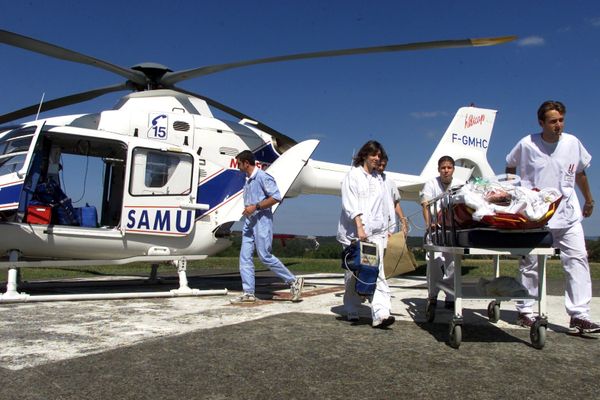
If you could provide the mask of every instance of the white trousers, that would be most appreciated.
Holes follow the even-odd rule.
[[[592,296],[592,285],[583,228],[580,222],[569,228],[561,229],[550,229],[553,236],[553,247],[560,249],[560,257],[565,275],[565,310],[572,317],[589,317],[589,313]],[[519,265],[520,281],[528,290],[530,295],[538,296],[538,273],[537,256],[528,256],[522,258]],[[517,302],[517,311],[524,313],[531,313],[535,300],[527,300],[522,302]]]
[[[433,260],[429,259],[429,252],[427,252],[427,267],[428,293],[429,298],[433,299],[437,299],[440,289],[437,285],[440,282],[449,287],[454,288],[454,263],[453,254],[451,253],[434,252]],[[445,292],[445,300],[450,301],[454,301],[454,295],[450,293]]]
[[[379,273],[374,294],[370,300],[371,304],[371,313],[373,320],[377,319],[381,320],[389,317],[391,312],[391,292],[388,284],[385,278],[383,259],[385,237],[371,237],[371,241],[377,245],[380,256],[379,269]],[[356,279],[350,270],[345,272],[345,290],[343,300],[346,313],[353,313],[357,312],[363,300],[363,296],[358,295],[355,289]]]

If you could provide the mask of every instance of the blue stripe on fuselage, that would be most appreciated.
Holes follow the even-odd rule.
[[[245,175],[238,170],[228,169],[223,171],[211,179],[201,184],[198,188],[197,195],[198,203],[208,204],[211,210],[212,209],[242,189],[245,182]],[[198,218],[205,214],[208,211],[196,211],[196,218]]]
[[[8,204],[18,203],[20,198],[20,194],[22,190],[23,184],[19,183],[11,186],[0,187],[0,206]]]
[[[197,191],[197,202],[203,204],[207,204],[210,206],[209,211],[243,189],[245,182],[245,175],[237,169],[225,169],[210,180],[200,184]],[[272,164],[280,155],[274,150],[272,143],[268,143],[263,146],[253,151],[258,164]],[[206,211],[196,211],[196,218],[199,218],[208,212]]]

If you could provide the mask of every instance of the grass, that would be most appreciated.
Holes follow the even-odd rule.
[[[146,263],[134,263],[122,266],[103,266],[72,268],[25,268],[21,270],[21,279],[25,281],[78,278],[87,278],[124,275],[133,276],[148,276],[150,271],[150,265]],[[293,271],[297,273],[337,273],[342,272],[339,259],[282,258],[281,260]],[[238,268],[238,257],[212,257],[206,260],[188,262],[187,270],[190,276],[200,271],[213,270],[221,272],[226,271],[236,272]],[[467,278],[491,277],[493,273],[492,260],[480,259],[463,259],[462,274]],[[547,264],[547,279],[565,279],[559,259],[550,259]],[[516,276],[518,268],[518,260],[508,259],[501,261],[501,275]],[[172,275],[176,274],[176,268],[171,265],[161,264],[158,271],[161,275],[165,274]],[[590,263],[592,279],[600,279],[600,263]],[[412,274],[425,276],[426,266],[424,261],[418,261],[418,269]],[[257,268],[262,269],[261,263],[255,260]],[[2,274],[0,279],[5,279],[6,275]]]

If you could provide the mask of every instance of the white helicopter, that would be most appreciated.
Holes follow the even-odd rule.
[[[125,78],[125,82],[52,100],[0,116],[0,125],[37,113],[88,100],[114,91],[133,90],[111,109],[92,114],[58,116],[0,128],[0,254],[6,255],[0,267],[9,269],[6,292],[0,295],[0,302],[48,300],[47,296],[30,296],[17,290],[18,268],[121,264],[142,261],[155,263],[171,261],[179,268],[180,288],[165,295],[215,294],[223,291],[204,293],[188,287],[185,273],[186,261],[205,258],[230,246],[231,226],[240,219],[243,208],[242,189],[245,177],[237,170],[235,155],[247,148],[254,153],[261,168],[267,168],[286,198],[310,193],[339,195],[342,178],[351,167],[310,159],[320,141],[307,140],[300,143],[247,115],[211,99],[175,86],[181,81],[244,66],[311,58],[413,50],[494,45],[514,40],[514,36],[480,39],[450,40],[306,53],[214,65],[175,72],[159,64],[147,63],[125,68],[16,33],[0,30],[0,42],[48,56],[107,70]],[[457,159],[457,175],[463,178],[494,175],[486,156],[495,116],[495,110],[465,107],[459,110],[419,176],[388,172],[406,200],[415,200],[424,182],[437,174],[437,159],[446,153]],[[64,182],[71,176],[97,182],[97,206],[74,207]],[[210,106],[241,119],[235,122],[214,118]],[[57,299],[81,298],[86,295],[68,295]]]

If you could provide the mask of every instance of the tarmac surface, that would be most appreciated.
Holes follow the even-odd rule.
[[[549,323],[545,346],[541,351],[531,346],[529,330],[515,326],[514,302],[502,302],[501,320],[496,323],[489,322],[486,309],[489,299],[467,299],[463,301],[463,338],[458,350],[448,346],[448,323],[453,313],[438,306],[434,324],[425,321],[426,290],[424,278],[405,276],[391,279],[393,312],[397,322],[388,329],[371,329],[368,305],[362,308],[360,322],[346,322],[341,305],[343,289],[341,274],[307,275],[303,301],[291,304],[287,289],[268,274],[257,276],[259,302],[253,305],[231,305],[228,300],[240,291],[239,274],[212,272],[208,275],[189,278],[190,287],[204,289],[229,289],[229,295],[219,296],[0,304],[0,399],[271,399],[340,398],[481,399],[517,398],[522,399],[597,399],[600,385],[600,342],[597,337],[567,335],[568,318],[564,310],[563,282],[548,281],[548,305]],[[178,285],[173,279],[164,279],[161,283],[131,286],[135,281],[109,282],[98,285],[67,283],[48,285],[31,284],[21,289],[31,294],[112,292],[170,290]],[[595,285],[592,312],[593,320],[600,320],[599,284]]]

